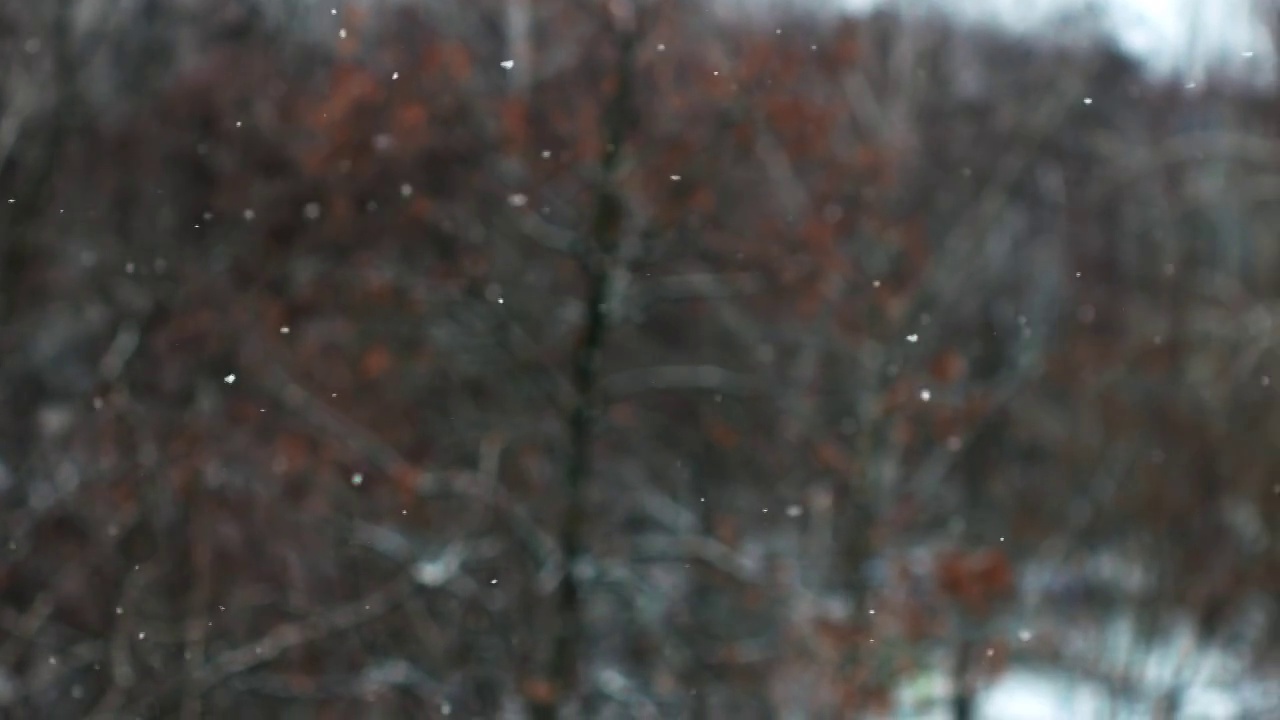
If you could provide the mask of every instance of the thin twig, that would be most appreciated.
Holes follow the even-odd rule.
[[[88,715],[91,718],[107,718],[114,717],[126,700],[129,689],[136,683],[137,675],[134,670],[130,651],[131,615],[131,600],[138,594],[151,571],[151,566],[147,565],[136,569],[126,576],[121,590],[117,608],[117,621],[107,651],[110,664],[111,686]]]
[[[363,426],[353,421],[296,382],[257,342],[247,348],[250,365],[257,368],[262,387],[281,398],[286,405],[335,438],[340,438],[356,451],[368,458],[373,466],[386,475],[402,477],[409,472],[413,490],[421,497],[429,497],[447,493],[475,499],[492,507],[512,526],[534,555],[539,567],[537,572],[549,582],[552,575],[558,578],[562,564],[554,543],[528,514],[495,479],[469,471],[420,472],[394,448]]]
[[[757,273],[742,272],[744,273],[690,273],[651,279],[638,284],[635,291],[641,305],[648,305],[657,302],[734,297],[759,292],[764,288],[763,278]]]
[[[289,650],[359,626],[379,618],[394,610],[414,584],[406,577],[400,577],[385,587],[360,600],[340,606],[304,620],[281,624],[257,640],[220,653],[194,674],[193,686],[201,693],[206,692],[231,677],[274,660]]]
[[[613,399],[630,394],[648,390],[699,390],[724,394],[749,395],[760,390],[760,384],[751,376],[734,372],[712,365],[671,365],[636,369],[619,372],[604,378],[601,383],[603,393]]]
[[[25,613],[11,622],[7,618],[2,627],[11,637],[0,649],[0,668],[14,668],[22,652],[22,641],[31,642],[54,610],[53,593],[46,591],[37,596]]]
[[[208,611],[211,592],[211,561],[209,545],[202,538],[207,537],[197,518],[191,537],[191,564],[194,577],[194,586],[189,593],[185,633],[185,659],[189,667],[199,667],[204,664],[207,641]],[[198,720],[202,715],[202,694],[195,682],[189,682],[183,697],[180,717],[184,720]],[[188,679],[194,678],[194,674],[189,674]]]
[[[645,563],[699,561],[741,582],[754,583],[761,581],[759,570],[730,547],[714,539],[705,536],[691,534],[682,536],[670,535],[654,535],[642,536],[634,540],[633,562]]]

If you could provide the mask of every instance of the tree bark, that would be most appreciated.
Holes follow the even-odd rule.
[[[601,184],[597,193],[588,243],[579,252],[585,283],[586,322],[573,359],[572,378],[576,399],[569,417],[569,455],[564,476],[565,508],[558,537],[565,568],[555,600],[555,636],[550,664],[550,681],[556,692],[528,701],[532,720],[557,720],[564,702],[577,694],[584,634],[582,589],[575,573],[586,557],[587,509],[598,399],[599,367],[610,319],[607,306],[626,208],[614,184],[626,139],[635,121],[632,101],[634,56],[637,39],[633,28],[619,29],[618,83],[603,116],[606,143],[601,161]]]

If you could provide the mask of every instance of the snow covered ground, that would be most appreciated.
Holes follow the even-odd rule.
[[[1238,720],[1280,717],[1280,683],[1249,679],[1247,664],[1235,653],[1196,644],[1194,632],[1188,627],[1172,630],[1160,641],[1147,644],[1139,640],[1134,621],[1118,619],[1100,626],[1071,628],[1070,641],[1058,643],[1067,659],[1062,664],[1075,664],[1086,672],[1073,673],[1058,667],[1015,664],[982,690],[976,701],[980,720],[1083,720],[1103,717],[1112,720],[1149,720],[1162,716],[1157,709],[1172,688],[1182,689],[1178,716],[1182,720]],[[908,680],[899,689],[897,717],[919,720],[950,720],[944,700],[951,695],[950,678],[944,670],[933,669]],[[1113,693],[1102,677],[1119,680],[1122,676],[1128,679],[1127,690]],[[1034,633],[1019,633],[1021,642],[1034,642]],[[945,667],[945,656],[940,655],[935,667]]]
[[[1106,718],[1110,720],[1149,720],[1160,716],[1154,712],[1156,703],[1152,700],[1124,701],[1114,698],[1101,683],[1081,680],[1066,673],[1014,668],[1004,674],[980,694],[977,704],[977,715],[982,720],[1088,720]],[[1238,720],[1273,716],[1257,714],[1266,711],[1260,694],[1254,699],[1242,698],[1231,690],[1219,687],[1196,687],[1183,698],[1179,717],[1189,720]],[[897,717],[918,720],[950,720],[950,712],[944,703],[922,703],[932,709],[921,712],[917,706],[903,705]],[[934,699],[947,696],[948,680],[940,676],[917,678],[913,684],[923,693],[925,687]]]

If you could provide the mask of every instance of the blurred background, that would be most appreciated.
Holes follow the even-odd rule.
[[[742,0],[0,0],[0,716],[7,718],[567,718],[1063,720],[1280,718],[1280,99],[1275,70],[1280,8],[1261,2],[746,2]]]

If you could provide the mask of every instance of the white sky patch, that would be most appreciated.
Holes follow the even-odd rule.
[[[1276,52],[1270,34],[1255,8],[1275,0],[716,0],[727,5],[766,7],[805,7],[861,14],[881,8],[898,7],[914,13],[936,9],[961,22],[1004,29],[1019,34],[1033,36],[1037,34],[1059,36],[1066,29],[1086,23],[1098,26],[1115,39],[1118,45],[1156,74],[1183,79],[1200,79],[1210,68],[1243,80],[1269,82],[1276,77]],[[1097,20],[1083,20],[1091,13]]]
[[[1246,79],[1269,78],[1274,71],[1275,53],[1270,35],[1255,11],[1257,0],[1091,0],[926,0],[952,15],[967,21],[991,23],[1019,32],[1032,34],[1050,29],[1054,23],[1076,13],[1095,12],[1099,23],[1117,42],[1119,46],[1159,74],[1199,78],[1211,66]],[[865,4],[865,0],[846,0],[853,3]]]

